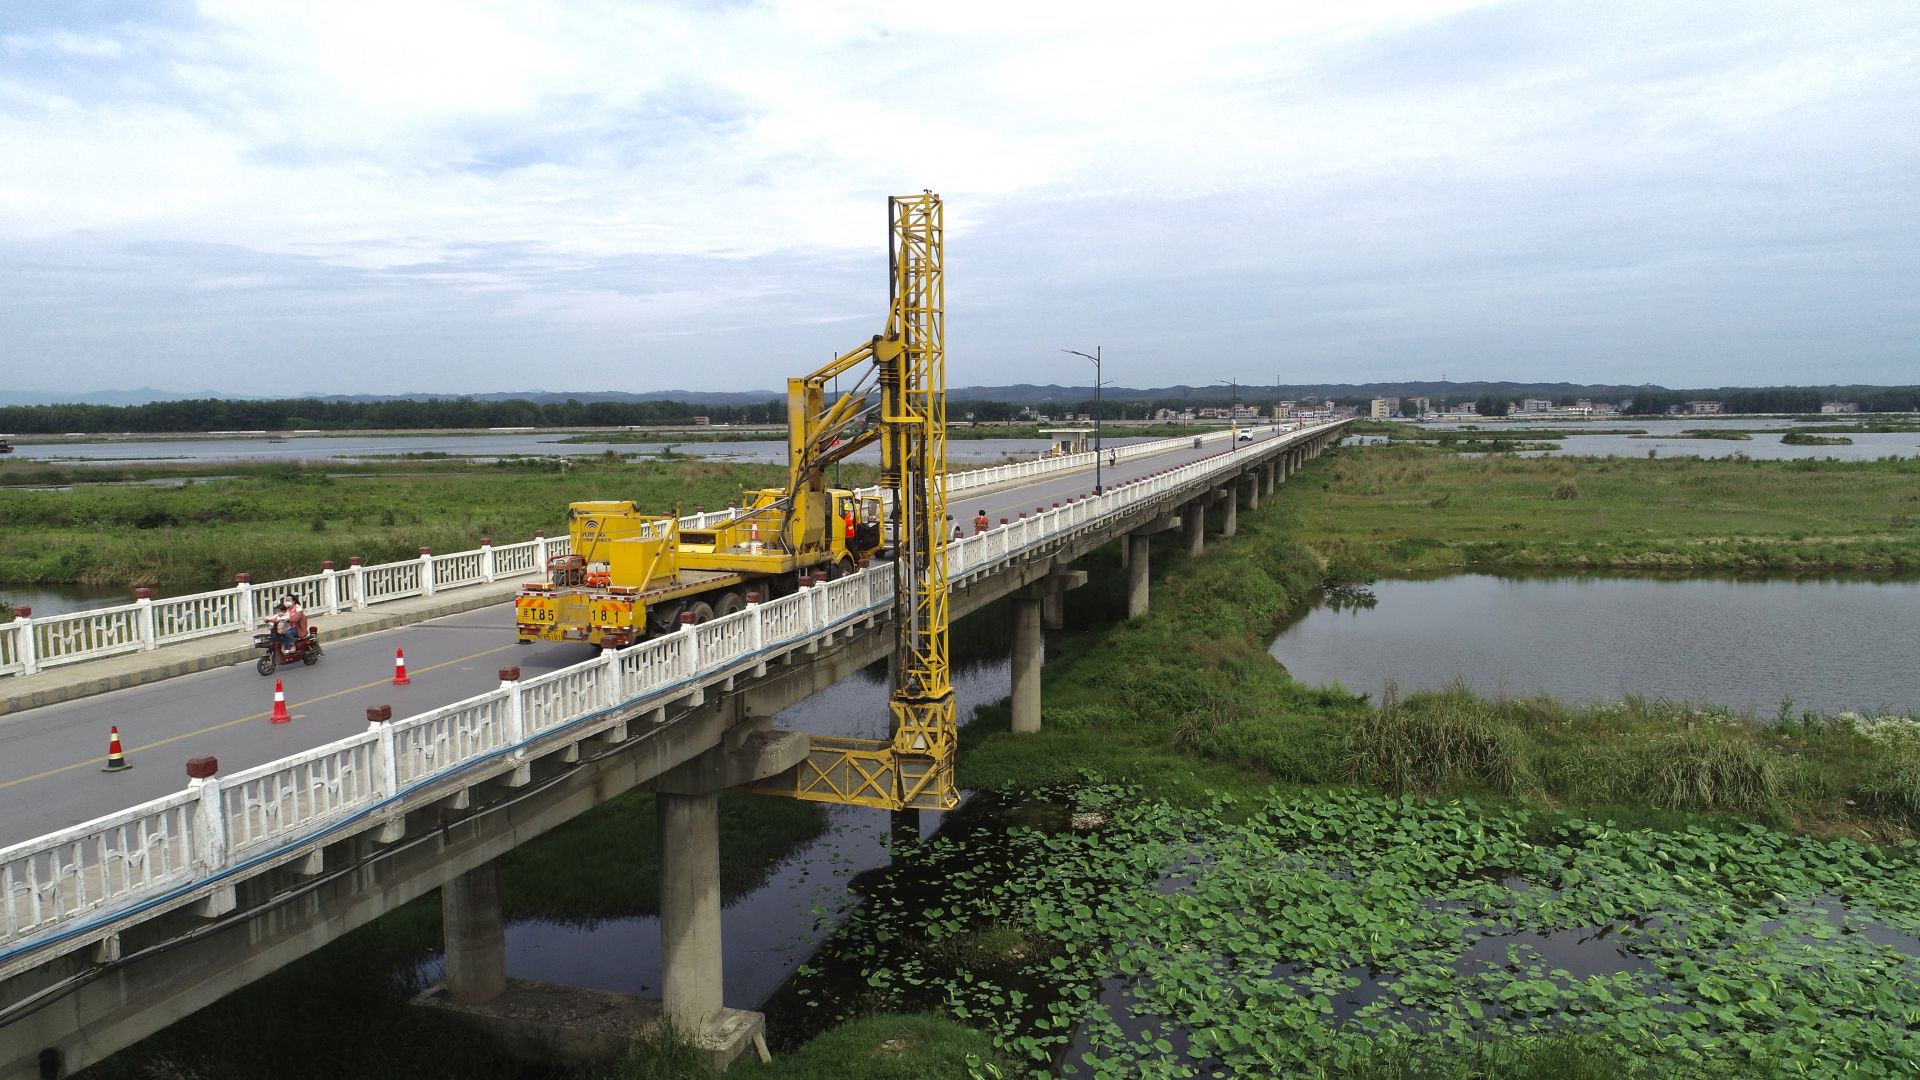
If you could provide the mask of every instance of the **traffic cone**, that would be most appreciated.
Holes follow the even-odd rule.
[[[407,673],[403,650],[396,647],[395,672],[391,685],[410,685],[410,680]]]
[[[290,722],[292,718],[287,709],[283,687],[280,681],[276,680],[273,709],[269,719],[271,723],[277,724]]]
[[[117,726],[112,726],[110,730],[109,749],[105,766],[100,770],[104,772],[113,772],[124,771],[132,767],[125,759]]]

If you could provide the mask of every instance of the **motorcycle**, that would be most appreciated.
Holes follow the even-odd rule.
[[[264,650],[255,667],[261,676],[271,675],[281,665],[298,663],[308,666],[315,665],[324,654],[318,639],[317,625],[308,622],[305,635],[295,639],[291,647],[284,645],[274,628],[275,620],[265,620],[266,631],[255,633],[253,644],[255,648]]]

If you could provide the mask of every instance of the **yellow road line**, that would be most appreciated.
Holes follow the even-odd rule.
[[[264,711],[155,741],[132,746],[123,738],[123,750],[130,755],[134,749],[149,750],[271,716],[271,711]],[[0,783],[0,790],[61,774],[76,769],[97,765],[97,761],[89,760],[55,768],[31,775]],[[508,644],[421,668],[411,669],[422,673],[430,672],[503,651],[515,649],[518,644]],[[390,685],[390,679],[382,679],[352,687],[303,701],[303,705],[315,704],[382,685]]]

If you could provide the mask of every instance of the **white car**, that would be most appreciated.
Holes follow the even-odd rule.
[[[1237,437],[1237,441],[1252,441],[1254,436],[1254,432],[1252,428],[1239,429]]]

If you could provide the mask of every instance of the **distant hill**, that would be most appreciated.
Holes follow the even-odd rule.
[[[199,400],[232,396],[209,390],[186,392],[167,391],[148,388],[127,390],[105,390],[82,392],[47,391],[37,390],[0,390],[0,406],[23,405],[76,404],[120,406],[145,404],[158,401]]]

